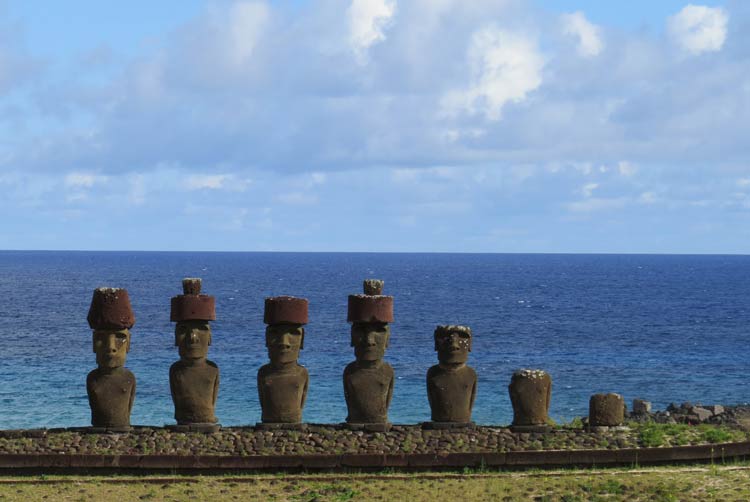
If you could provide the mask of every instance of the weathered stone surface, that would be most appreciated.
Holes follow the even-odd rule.
[[[706,406],[705,408],[710,411],[713,415],[719,415],[724,413],[725,409],[722,405],[712,405],[710,406]]]
[[[514,372],[509,387],[509,391],[514,413],[513,426],[545,425],[548,421],[548,413],[551,397],[552,380],[550,376],[542,370],[523,369]]]
[[[308,319],[308,303],[306,299],[287,296],[266,298],[264,310],[264,321],[269,324],[266,329],[266,341],[270,362],[259,369],[257,377],[258,390],[262,413],[261,421],[265,424],[295,424],[301,422],[309,384],[309,376],[306,368],[298,364],[299,352],[304,346],[304,324]]]
[[[606,426],[608,427],[619,426],[623,424],[624,420],[625,404],[622,396],[615,393],[607,394],[596,394],[590,397],[589,414],[589,426],[594,427]]]
[[[643,414],[650,413],[652,408],[651,402],[641,399],[634,399],[633,402],[632,409],[633,413],[638,414]]]
[[[446,325],[437,327],[434,333],[435,349],[438,353],[439,364],[431,367],[427,373],[427,390],[431,411],[431,417],[434,422],[448,423],[452,422],[461,423],[469,423],[476,395],[477,385],[476,371],[466,365],[471,348],[472,334],[470,328],[464,326]]]
[[[192,320],[209,321],[216,319],[215,304],[215,298],[212,296],[200,294],[201,288],[201,279],[197,278],[185,278],[182,283],[183,287],[183,294],[171,298],[170,321],[175,322],[188,321]]]
[[[216,422],[215,407],[219,389],[220,375],[218,366],[207,358],[208,352],[212,337],[209,321],[215,319],[215,297],[200,294],[201,288],[201,280],[197,278],[185,278],[183,282],[183,295],[171,298],[171,319],[177,322],[175,329],[175,344],[178,348],[180,360],[170,366],[170,388],[175,410],[174,416],[179,426],[196,426],[188,429],[212,431]]]
[[[113,288],[98,288],[94,293],[88,317],[89,324],[93,329],[93,350],[96,354],[97,368],[89,373],[86,381],[87,391],[91,412],[91,426],[126,430],[130,427],[130,416],[135,396],[136,382],[134,374],[124,367],[130,345],[130,329],[135,321],[127,291],[123,289]]]
[[[696,415],[701,422],[708,420],[709,418],[713,416],[713,413],[709,410],[702,407],[694,406],[691,410],[691,414]]]
[[[113,330],[130,329],[135,323],[135,317],[131,307],[129,296],[127,290],[120,288],[101,287],[94,291],[87,318],[90,327],[94,330]]]
[[[351,335],[351,345],[354,349],[356,359],[345,368],[343,376],[344,390],[348,412],[346,422],[352,424],[384,424],[388,423],[387,414],[393,394],[394,376],[393,368],[383,359],[390,335],[390,328],[387,323],[393,319],[393,298],[387,295],[349,295],[348,320],[352,322]],[[373,285],[372,281],[365,281],[365,291],[382,293],[382,284]]]

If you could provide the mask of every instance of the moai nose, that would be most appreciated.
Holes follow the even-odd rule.
[[[189,337],[189,341],[194,344],[194,343],[198,343],[199,339],[199,337],[196,332],[191,332]]]
[[[366,345],[371,346],[377,345],[376,344],[376,335],[373,333],[367,333],[365,340],[366,341]]]

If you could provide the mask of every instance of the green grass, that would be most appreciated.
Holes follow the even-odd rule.
[[[241,500],[266,500],[280,502],[330,502],[407,500],[415,502],[432,502],[438,500],[477,501],[487,500],[506,502],[528,500],[540,502],[629,501],[665,502],[718,500],[730,502],[750,500],[750,464],[689,467],[664,467],[644,469],[570,470],[481,473],[475,470],[446,473],[407,473],[294,475],[287,473],[276,475],[150,476],[133,477],[89,476],[0,477],[0,502],[11,502],[32,500],[77,501],[115,500],[119,502],[140,501],[209,500],[213,502]]]

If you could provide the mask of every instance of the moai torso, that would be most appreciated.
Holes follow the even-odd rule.
[[[343,377],[344,381],[344,391],[348,410],[347,423],[384,423],[388,421],[387,414],[392,397],[394,384],[394,370],[387,362],[379,361],[377,365],[363,365],[359,361],[355,361],[346,366]]]
[[[427,383],[428,397],[431,409],[431,419],[436,422],[456,422],[467,423],[471,421],[471,415],[476,393],[477,377],[476,372],[467,365],[455,370],[443,368],[439,365],[434,365],[427,372]]]
[[[91,412],[91,422],[93,427],[118,428],[128,428],[130,424],[130,417],[134,400],[136,387],[136,380],[132,372],[125,368],[120,367],[111,370],[98,368],[90,372],[87,377],[87,390]]]
[[[309,378],[307,369],[296,363],[285,369],[276,369],[270,363],[261,367],[258,373],[257,379],[259,398],[262,405],[262,422],[269,423],[301,423],[303,410],[309,383]]]
[[[200,294],[201,280],[197,278],[187,278],[183,281],[183,294],[172,298],[170,318],[175,323],[175,344],[178,348],[180,359],[170,367],[170,388],[175,410],[174,416],[179,426],[205,426],[216,423],[215,408],[218,393],[220,378],[218,365],[206,358],[212,338],[210,321],[215,320],[215,300],[213,296]]]
[[[551,398],[551,390],[552,382],[551,378],[545,371],[525,369],[516,371],[513,375],[509,387],[509,393],[514,413],[513,426],[537,426],[546,425]]]
[[[389,428],[387,414],[393,394],[394,382],[394,369],[383,360],[390,337],[389,323],[393,321],[393,297],[382,295],[383,281],[369,278],[363,282],[364,294],[349,295],[347,321],[352,323],[351,330],[351,345],[354,349],[356,360],[345,367],[343,378],[344,390],[348,411],[347,424],[382,424]]]
[[[174,363],[170,368],[170,387],[175,409],[174,416],[178,424],[205,423],[214,423],[218,421],[215,415],[215,406],[219,384],[219,370],[216,364],[206,359],[202,364],[194,364],[181,360]]]
[[[427,375],[427,389],[431,412],[432,421],[446,423],[469,423],[476,394],[477,378],[475,371],[466,365],[471,348],[472,336],[471,330],[468,326],[450,325],[441,325],[436,328],[434,334],[435,349],[438,354],[439,364],[429,368]]]
[[[91,426],[124,430],[130,429],[130,416],[135,396],[136,380],[132,372],[124,367],[130,346],[131,335],[129,329],[135,324],[135,318],[130,305],[129,296],[126,290],[117,288],[98,288],[94,292],[87,319],[90,326],[93,330],[93,350],[96,355],[97,368],[88,374],[86,382],[88,398],[91,411]]]

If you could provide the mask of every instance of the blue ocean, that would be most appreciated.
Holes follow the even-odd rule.
[[[559,422],[587,413],[589,395],[598,392],[619,392],[629,404],[634,397],[651,400],[658,409],[680,401],[729,404],[750,402],[750,256],[289,253],[56,252],[0,251],[0,429],[89,425],[90,417],[84,380],[96,363],[86,317],[93,290],[101,285],[128,288],[136,317],[127,365],[137,376],[137,393],[131,422],[135,424],[174,424],[167,369],[178,357],[169,316],[170,298],[181,293],[182,277],[202,277],[204,293],[216,296],[217,312],[209,358],[218,364],[222,377],[216,413],[223,425],[248,425],[260,421],[255,372],[268,360],[264,344],[263,303],[266,296],[293,295],[310,299],[310,317],[300,362],[308,368],[311,382],[303,420],[315,423],[338,423],[347,416],[342,385],[342,370],[354,357],[346,321],[347,295],[361,292],[363,278],[383,278],[386,294],[394,296],[395,321],[386,358],[396,370],[396,384],[389,418],[396,423],[416,423],[430,419],[425,382],[426,370],[437,361],[431,334],[438,323],[470,325],[475,336],[469,363],[479,374],[478,392],[473,418],[479,424],[508,424],[513,417],[507,387],[514,369],[541,368],[554,378],[550,416]]]

